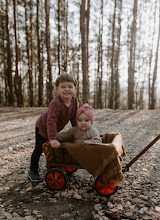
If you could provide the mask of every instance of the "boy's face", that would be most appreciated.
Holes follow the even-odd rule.
[[[76,88],[73,82],[69,82],[65,81],[66,82],[60,82],[58,86],[57,88],[56,86],[56,89],[63,101],[70,101],[73,96],[74,96],[76,92]]]
[[[77,125],[79,129],[85,131],[90,129],[92,125],[91,120],[83,113],[81,113],[77,120]]]

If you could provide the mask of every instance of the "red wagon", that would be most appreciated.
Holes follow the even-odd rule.
[[[103,172],[98,175],[95,180],[94,187],[99,194],[103,196],[108,196],[112,195],[117,191],[118,187],[117,183],[123,182],[123,172],[128,171],[130,166],[148,150],[156,141],[160,139],[160,134],[152,141],[134,158],[122,169],[120,162],[125,154],[125,149],[122,142],[122,138],[120,133],[106,133],[102,138],[102,143],[104,143],[102,153],[106,154],[105,149],[109,153],[114,156],[112,161],[106,161],[107,165]],[[71,155],[70,147],[67,147],[71,145],[76,153],[76,148],[73,143],[69,143],[63,144],[57,149],[53,149],[49,143],[45,143],[43,146],[43,150],[47,160],[48,166],[48,171],[45,178],[46,184],[53,190],[63,190],[67,183],[67,174],[71,174],[77,170],[78,168],[85,169],[85,166],[81,164],[81,161],[78,157]],[[99,150],[99,146],[94,146],[95,144],[90,145],[92,146],[87,146],[84,144],[82,145],[84,152],[87,148],[87,154],[89,148],[96,156],[95,159],[97,159],[99,155],[95,153],[101,152]],[[104,177],[107,171],[113,174],[112,177],[107,179],[106,181]],[[112,172],[112,170],[116,170],[117,173]],[[104,159],[108,156],[104,155]],[[77,157],[79,161],[77,163]],[[110,159],[112,158],[108,155]],[[98,150],[98,152],[95,151]],[[94,165],[94,163],[91,164]],[[99,160],[95,161],[96,162]]]
[[[62,190],[66,187],[67,181],[67,175],[69,175],[77,171],[77,169],[85,169],[85,167],[81,165],[81,161],[77,162],[76,158],[72,156],[69,150],[65,145],[65,144],[70,145],[75,145],[73,143],[69,143],[61,144],[59,149],[53,149],[49,143],[45,143],[43,146],[43,150],[47,160],[48,167],[48,171],[45,177],[46,184],[48,185],[51,190]],[[94,187],[95,189],[98,193],[99,194],[103,196],[109,196],[113,194],[117,191],[118,187],[115,181],[113,180],[103,180],[103,176],[100,174],[95,178]],[[106,147],[110,146],[111,148],[115,145],[122,146],[122,139],[120,134],[118,133],[106,133],[102,138],[102,142],[106,144],[108,144],[104,146]],[[94,148],[99,150],[99,145],[98,147],[95,143],[88,147],[92,149]],[[85,152],[85,148],[88,149],[86,145],[84,144],[83,143],[84,150]],[[118,162],[120,161],[120,157],[118,155]]]

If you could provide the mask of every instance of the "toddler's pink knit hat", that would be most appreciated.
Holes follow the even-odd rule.
[[[94,112],[93,108],[89,105],[88,104],[84,104],[77,110],[76,117],[76,121],[82,112],[83,113],[90,119],[92,124],[93,124]]]

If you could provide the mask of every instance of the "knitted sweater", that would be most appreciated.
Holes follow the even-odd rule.
[[[92,143],[101,143],[102,141],[98,132],[95,128],[91,127],[89,130],[85,131],[79,129],[77,125],[76,127],[70,128],[68,131],[59,133],[57,135],[57,139],[61,142],[79,142],[83,143],[85,140],[89,140],[91,144]]]
[[[76,113],[78,106],[78,102],[76,98],[74,97],[72,97],[70,106],[68,108],[65,104],[59,95],[57,95],[50,103],[47,111],[46,111],[37,119],[36,123],[36,127],[40,128],[39,129],[39,134],[43,137],[47,139],[52,140],[56,139],[57,132],[59,132],[64,128],[66,124],[70,121],[73,127],[76,126]]]

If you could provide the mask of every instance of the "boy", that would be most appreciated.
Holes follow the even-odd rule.
[[[95,128],[92,127],[93,121],[93,108],[87,104],[83,104],[81,108],[78,109],[76,114],[77,126],[72,128],[65,132],[58,133],[57,135],[57,139],[61,142],[68,141],[74,142],[89,143],[100,143],[102,142],[100,136],[98,132]]]
[[[58,94],[50,103],[47,111],[43,113],[42,114],[37,120],[36,123],[36,139],[35,148],[32,154],[31,158],[30,169],[28,173],[28,175],[29,179],[33,182],[40,182],[41,180],[40,175],[39,177],[38,167],[39,159],[43,151],[42,150],[42,144],[48,140],[49,140],[52,147],[57,149],[60,145],[59,141],[57,140],[56,139],[57,132],[60,132],[70,120],[72,126],[76,126],[76,113],[78,106],[78,102],[75,96],[76,90],[76,80],[69,74],[61,74],[56,80],[56,89]]]

